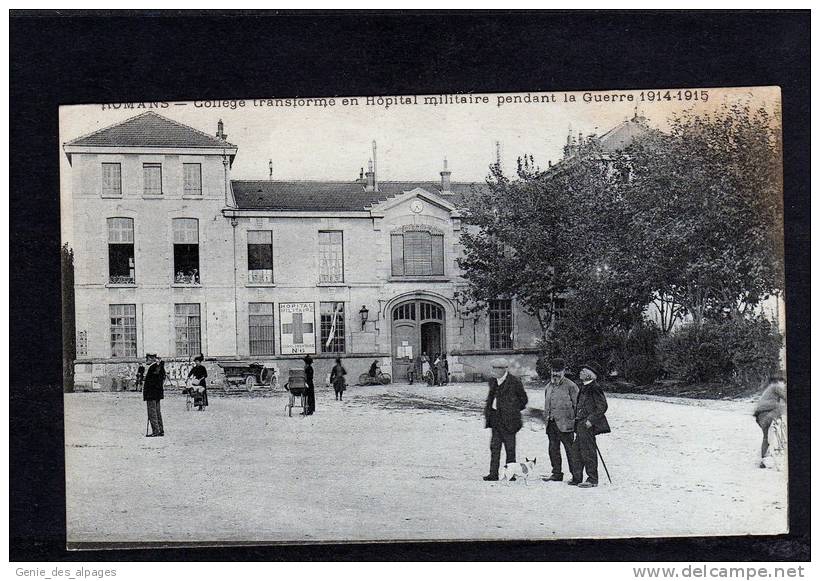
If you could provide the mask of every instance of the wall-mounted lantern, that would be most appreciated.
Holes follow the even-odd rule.
[[[363,331],[365,329],[365,325],[368,319],[369,314],[369,310],[367,309],[365,305],[363,305],[359,312],[361,320],[362,328]]]

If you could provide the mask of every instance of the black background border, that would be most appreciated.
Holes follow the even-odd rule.
[[[314,12],[148,11],[92,12],[12,11],[10,21],[10,378],[10,560],[110,561],[395,560],[682,560],[809,560],[810,515],[809,291],[810,17],[807,11],[415,12]],[[783,97],[790,432],[790,534],[779,536],[575,541],[272,546],[183,549],[179,548],[66,552],[65,547],[65,504],[61,372],[59,180],[58,110],[60,104],[299,96],[429,94],[747,86],[780,85]]]

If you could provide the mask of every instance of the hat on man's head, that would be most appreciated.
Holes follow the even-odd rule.
[[[303,359],[303,361],[307,364],[311,364],[313,361],[312,357],[308,354]]]
[[[561,358],[554,358],[550,360],[550,366],[551,370],[556,371],[560,371],[565,370],[565,361]]]
[[[590,371],[595,374],[596,378],[600,379],[603,378],[603,374],[600,368],[595,362],[589,362],[581,365],[580,369],[586,369]]]
[[[145,354],[146,358],[154,358],[154,359],[158,358],[156,353],[147,353]]]
[[[503,358],[496,358],[492,360],[490,364],[492,368],[507,368],[509,367],[509,363],[507,359]]]

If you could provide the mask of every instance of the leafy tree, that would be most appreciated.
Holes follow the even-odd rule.
[[[752,112],[747,106],[733,105],[714,113],[684,113],[672,118],[669,133],[648,132],[620,154],[614,164],[616,199],[622,206],[624,240],[629,242],[619,248],[630,265],[633,278],[648,283],[659,306],[665,307],[666,320],[662,321],[663,331],[668,332],[677,317],[688,313],[696,325],[701,325],[707,316],[743,317],[768,296],[783,289],[782,154],[780,135],[772,117],[763,109]]]

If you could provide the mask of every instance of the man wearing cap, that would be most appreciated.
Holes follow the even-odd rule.
[[[491,361],[493,377],[489,381],[489,392],[485,407],[485,428],[492,428],[490,447],[491,455],[490,473],[482,478],[486,481],[495,481],[499,480],[500,455],[502,443],[505,449],[506,463],[512,463],[516,461],[515,453],[516,435],[522,426],[521,412],[526,406],[528,398],[521,382],[518,378],[508,373],[509,364],[506,359],[501,358]]]
[[[544,476],[543,480],[550,482],[562,482],[564,475],[562,469],[561,445],[563,445],[569,467],[570,474],[574,474],[574,457],[572,453],[573,437],[575,426],[575,411],[579,390],[578,386],[572,381],[565,377],[565,365],[563,359],[555,358],[550,361],[551,373],[551,380],[545,388],[544,420],[548,439],[548,448],[552,471],[549,477]]]
[[[147,405],[148,420],[151,426],[151,433],[146,435],[149,437],[160,437],[164,436],[164,428],[161,413],[160,403],[164,396],[164,390],[165,372],[163,367],[156,354],[146,354],[147,368],[145,374],[143,393],[143,398]]]
[[[572,479],[569,484],[584,488],[596,487],[598,483],[596,435],[610,432],[610,428],[605,415],[608,405],[602,389],[598,382],[598,378],[602,376],[600,369],[595,363],[587,363],[582,365],[579,374],[582,384],[578,395],[575,418],[575,430],[576,434],[572,449],[574,460]],[[583,473],[585,469],[587,474],[587,481],[583,482]]]

